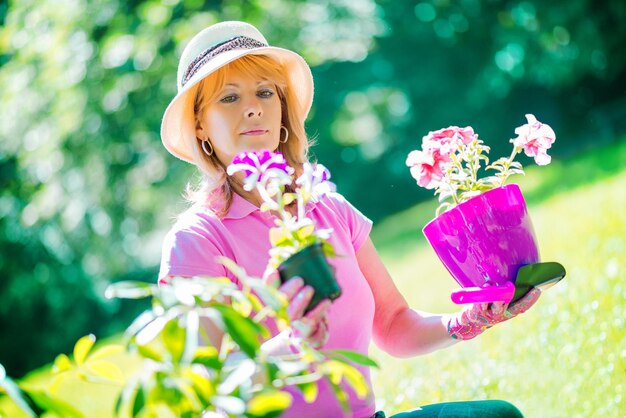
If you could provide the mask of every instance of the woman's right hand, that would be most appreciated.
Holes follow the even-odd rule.
[[[525,312],[536,303],[540,296],[541,292],[538,288],[533,288],[521,299],[510,305],[505,304],[501,302],[485,303],[475,303],[466,307],[463,311],[451,316],[447,324],[448,332],[454,339],[467,340],[474,338],[492,326],[510,319]]]
[[[290,279],[280,286],[278,290],[285,294],[289,302],[287,310],[293,329],[293,337],[304,339],[315,348],[320,348],[327,342],[329,337],[328,312],[331,305],[331,301],[327,299],[320,302],[317,306],[307,313],[304,313],[314,294],[314,289],[310,286],[306,285],[301,277],[295,277]],[[273,273],[268,280],[270,283],[278,279],[278,273]]]

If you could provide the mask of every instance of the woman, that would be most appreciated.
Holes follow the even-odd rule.
[[[257,28],[242,22],[224,22],[206,28],[191,40],[181,55],[178,72],[178,93],[164,113],[161,134],[164,145],[175,156],[196,165],[204,175],[203,186],[193,194],[195,204],[181,216],[165,238],[159,280],[164,283],[171,276],[227,276],[236,282],[236,278],[213,259],[220,255],[229,257],[253,275],[262,276],[267,265],[269,248],[268,229],[273,226],[272,214],[258,210],[262,200],[257,193],[244,191],[241,177],[226,175],[226,167],[240,151],[269,149],[281,151],[298,176],[307,157],[308,141],[303,125],[312,104],[313,82],[309,67],[299,55],[291,51],[270,46]],[[386,270],[369,236],[372,223],[340,195],[333,192],[320,199],[307,214],[319,228],[332,228],[331,245],[344,256],[330,260],[344,294],[332,304],[326,300],[304,316],[303,312],[314,292],[299,279],[290,280],[279,288],[288,296],[290,317],[298,323],[299,337],[308,339],[312,344],[328,349],[341,348],[366,353],[371,340],[391,355],[405,357],[422,354],[452,345],[459,340],[472,338],[491,326],[525,311],[538,299],[539,291],[531,292],[514,306],[508,307],[500,303],[472,305],[456,315],[433,315],[410,309]],[[400,415],[407,417],[430,416],[522,416],[514,406],[500,400],[432,405]],[[342,413],[330,388],[321,383],[319,393],[314,405],[306,404],[297,391],[292,391],[294,402],[284,417],[340,417]],[[372,417],[375,405],[373,397],[361,400],[349,392],[349,401],[353,417]],[[264,344],[263,350],[278,353],[289,349],[289,337],[279,333]],[[368,368],[359,368],[369,382]]]

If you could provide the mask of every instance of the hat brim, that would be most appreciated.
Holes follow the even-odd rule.
[[[288,80],[289,86],[293,90],[302,119],[306,119],[312,104],[314,89],[312,73],[306,61],[299,55],[289,50],[281,48],[268,46],[259,48],[234,50],[223,53],[217,56],[200,68],[196,74],[181,88],[169,104],[164,113],[161,125],[161,138],[164,146],[172,154],[182,160],[195,164],[190,146],[195,142],[195,130],[193,110],[193,104],[188,94],[195,93],[196,87],[200,81],[220,68],[237,59],[247,55],[264,55],[272,58],[284,66]]]

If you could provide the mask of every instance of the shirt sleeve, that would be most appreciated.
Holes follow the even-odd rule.
[[[371,231],[373,224],[371,220],[364,215],[340,194],[338,193],[332,193],[331,198],[338,213],[348,228],[354,251],[357,252],[367,239]]]
[[[175,227],[167,233],[164,239],[162,249],[162,255],[159,276],[159,284],[165,284],[167,276],[182,276],[189,277],[198,276],[221,277],[228,277],[226,268],[216,260],[217,256],[224,255],[217,245],[210,240],[208,236],[198,231],[191,229],[178,229]]]

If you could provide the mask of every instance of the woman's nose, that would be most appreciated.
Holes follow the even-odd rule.
[[[262,116],[262,109],[261,105],[257,99],[250,99],[246,104],[245,110],[244,111],[245,116],[249,118]]]

